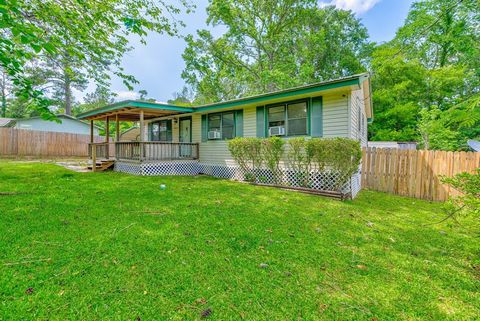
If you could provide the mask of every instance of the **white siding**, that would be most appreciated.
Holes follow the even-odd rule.
[[[323,96],[323,137],[349,137],[349,120],[348,99],[347,95],[332,95],[328,96]]]
[[[61,115],[57,117],[60,119],[61,123],[56,123],[58,122],[44,120],[40,118],[36,117],[27,119],[20,119],[16,120],[15,128],[22,129],[42,131],[57,132],[61,132],[68,133],[90,135],[90,125],[79,120],[73,119]],[[99,131],[98,128],[94,127],[94,135],[99,135]]]
[[[256,107],[248,107],[244,109],[244,137],[256,137]]]
[[[351,92],[350,99],[350,111],[350,138],[360,141],[362,146],[367,146],[367,120],[365,112],[365,106],[364,99],[363,90],[357,90]]]
[[[201,141],[201,114],[193,114],[193,130],[194,142],[200,142],[200,162],[212,164],[235,165],[228,149],[227,141],[219,140],[211,140],[204,142]],[[251,106],[249,107],[245,107],[243,111],[243,129],[244,137],[256,137],[256,107]]]
[[[350,130],[349,115],[349,94],[335,94],[333,95],[327,95],[323,97],[323,137],[349,137]],[[192,117],[192,142],[200,143],[200,162],[204,163],[224,165],[235,165],[228,149],[227,142],[222,140],[211,140],[202,142],[201,137],[201,113],[195,113],[191,115]],[[244,137],[256,137],[256,106],[246,106],[243,110],[243,129]],[[178,141],[178,134],[179,124],[174,122],[172,127],[174,143]]]

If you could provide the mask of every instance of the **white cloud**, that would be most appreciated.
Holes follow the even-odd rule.
[[[131,100],[135,100],[139,98],[140,97],[139,93],[132,91],[115,91],[116,95],[115,99],[116,101]]]
[[[376,4],[380,2],[382,0],[332,0],[329,2],[321,2],[321,6],[330,5],[334,5],[338,8],[346,10],[352,10],[355,14],[360,15],[367,12],[368,11],[373,8]]]

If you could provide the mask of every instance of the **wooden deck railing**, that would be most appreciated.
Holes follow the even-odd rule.
[[[89,158],[94,159],[92,158],[99,159],[107,159],[111,156],[110,149],[109,147],[110,143],[90,143],[89,145],[88,152]]]
[[[178,143],[156,142],[117,142],[115,143],[98,143],[90,144],[89,151],[90,158],[93,158],[94,155],[96,159],[114,157],[119,160],[149,161],[162,160],[184,160],[188,159],[193,160],[198,159],[199,155],[199,143]],[[109,146],[114,145],[114,153],[111,152]]]

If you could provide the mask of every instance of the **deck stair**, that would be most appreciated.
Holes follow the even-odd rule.
[[[112,169],[114,165],[114,160],[109,160],[103,159],[105,160],[97,160],[95,166],[95,171],[104,171],[110,169]],[[94,164],[90,163],[87,168],[93,171],[93,165]]]

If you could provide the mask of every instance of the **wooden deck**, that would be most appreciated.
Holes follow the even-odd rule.
[[[145,161],[170,160],[193,160],[198,159],[199,151],[199,143],[178,143],[156,142],[117,142],[115,143],[90,143],[88,149],[90,158],[124,160],[144,162]]]
[[[108,143],[90,143],[88,148],[90,157],[93,163],[101,159],[104,160],[117,160],[139,162],[165,161],[184,160],[197,160],[199,157],[199,143],[175,143],[151,141],[139,142],[123,142]]]

